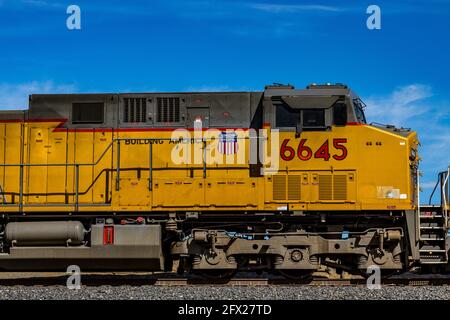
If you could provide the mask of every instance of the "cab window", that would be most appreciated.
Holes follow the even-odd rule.
[[[333,119],[334,125],[341,126],[342,126],[346,125],[347,121],[347,105],[343,102],[337,102],[333,107]]]
[[[300,110],[291,108],[289,106],[285,105],[278,105],[276,108],[276,127],[281,128],[292,128],[296,127],[298,122],[300,118]]]
[[[279,128],[295,129],[302,128],[302,130],[320,130],[327,129],[326,118],[326,109],[318,108],[300,109],[296,109],[292,108],[285,104],[276,106],[276,127]]]
[[[356,98],[358,99],[353,99],[353,103],[355,108],[355,114],[358,122],[361,123],[366,123],[366,120],[365,115],[363,109],[364,109],[366,105],[360,100],[362,99]]]
[[[305,128],[320,128],[325,127],[325,110],[323,109],[303,109],[302,112],[302,126]]]

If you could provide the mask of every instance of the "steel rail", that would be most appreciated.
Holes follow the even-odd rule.
[[[293,280],[277,276],[248,277],[242,276],[225,279],[209,279],[198,276],[179,276],[173,273],[168,273],[164,274],[158,273],[147,274],[137,273],[125,273],[127,274],[113,273],[98,272],[94,273],[82,273],[82,282],[84,286],[123,285],[185,286],[297,286],[365,286],[368,282],[361,276],[348,276],[341,278],[313,277],[306,279]],[[0,279],[0,285],[7,286],[19,286],[26,285],[30,286],[53,285],[66,285],[67,274],[54,272],[49,275],[42,275],[42,273],[15,273],[17,276],[2,276]],[[381,280],[381,285],[422,286],[450,286],[450,277],[438,277],[427,275],[416,275],[408,277],[402,277],[401,275]]]

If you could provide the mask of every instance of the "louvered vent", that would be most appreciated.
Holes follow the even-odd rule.
[[[158,97],[157,100],[157,122],[180,122],[180,98],[172,97]]]
[[[147,110],[146,105],[146,99],[144,98],[124,98],[124,122],[133,123],[146,122],[146,114]]]
[[[72,103],[72,124],[96,124],[103,123],[104,119],[104,102],[90,102],[86,103]]]
[[[288,200],[300,200],[301,176],[299,175],[289,175],[288,178]]]
[[[273,200],[301,200],[301,175],[274,175],[273,178]]]
[[[319,200],[347,200],[347,175],[319,175]]]
[[[330,175],[319,175],[319,200],[332,200],[332,176]]]
[[[285,200],[286,198],[286,176],[282,175],[274,175],[273,178],[273,200]]]
[[[334,200],[346,200],[347,198],[347,176],[345,175],[334,175],[333,188],[334,186]]]

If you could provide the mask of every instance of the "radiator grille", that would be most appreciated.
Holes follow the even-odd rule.
[[[158,97],[157,100],[157,122],[180,122],[180,98],[172,97],[173,98],[167,97]]]
[[[146,122],[146,114],[147,110],[146,105],[146,99],[144,98],[124,98],[124,122],[132,123],[137,122]]]
[[[347,200],[347,175],[319,175],[319,200]]]
[[[332,176],[330,175],[319,175],[319,200],[332,200]]]
[[[280,175],[274,175],[273,178],[273,200],[285,200],[286,198],[286,176]]]
[[[288,178],[288,200],[300,200],[301,196],[301,176],[299,175],[289,175]]]
[[[274,175],[273,178],[273,200],[301,200],[301,175]]]
[[[334,175],[334,182],[333,180],[334,186],[334,200],[346,200],[347,198],[347,176],[345,175]]]

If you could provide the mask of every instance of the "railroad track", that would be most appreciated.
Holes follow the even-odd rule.
[[[115,273],[87,273],[81,275],[81,281],[83,286],[119,286],[123,285],[134,286],[150,285],[159,286],[204,286],[208,285],[239,286],[288,286],[293,285],[322,286],[359,286],[366,285],[366,281],[363,277],[354,276],[347,278],[333,279],[321,277],[315,277],[305,280],[292,280],[271,275],[265,276],[250,277],[240,276],[229,279],[207,279],[195,276],[179,276],[169,273]],[[15,273],[0,273],[0,286],[50,286],[65,285],[68,277],[65,273],[49,273],[45,272],[21,273],[13,272]],[[416,275],[407,275],[395,276],[381,281],[382,285],[425,286],[445,286],[450,285],[450,276],[424,275]]]

